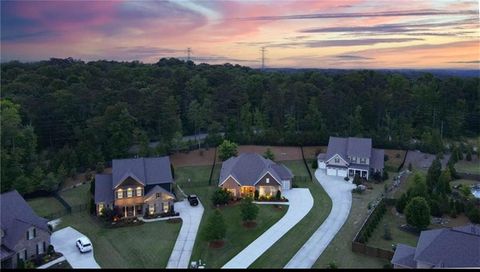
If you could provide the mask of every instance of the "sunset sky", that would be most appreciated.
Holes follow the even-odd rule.
[[[261,48],[266,48],[266,67],[326,68],[446,68],[479,69],[480,61],[479,1],[421,1],[417,0],[373,1],[350,0],[338,1],[292,1],[282,0],[204,1],[182,0],[160,1],[69,1],[9,1],[1,0],[1,61],[17,60],[30,61],[70,57],[87,61],[103,59],[110,60],[139,60],[146,63],[156,62],[163,57],[177,57],[185,59],[187,46],[192,48],[192,60],[196,62],[241,64],[256,68],[260,66]]]

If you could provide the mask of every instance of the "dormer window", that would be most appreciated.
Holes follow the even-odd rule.
[[[136,195],[137,197],[142,196],[142,188],[141,187],[137,187],[136,190]]]
[[[127,191],[127,197],[129,198],[133,196],[133,189],[132,188],[128,188]]]
[[[122,199],[123,197],[123,190],[121,189],[120,188],[117,192],[117,197],[118,199]]]

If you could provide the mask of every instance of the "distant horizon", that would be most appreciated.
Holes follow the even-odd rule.
[[[478,1],[466,0],[397,0],[393,5],[388,1],[353,0],[297,1],[289,0],[213,1],[174,0],[164,1],[127,1],[123,0],[95,1],[24,0],[20,1],[1,1],[1,61],[17,60],[27,62],[61,56],[71,56],[76,59],[92,60],[99,59],[110,59],[118,61],[131,61],[138,60],[144,63],[154,63],[160,55],[186,59],[188,47],[193,60],[212,64],[225,63],[239,64],[255,68],[261,66],[261,48],[265,48],[265,62],[267,67],[367,69],[478,69],[480,64],[480,30]]]

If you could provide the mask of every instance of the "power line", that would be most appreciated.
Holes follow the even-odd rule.
[[[187,49],[187,61],[190,61],[191,53],[191,49],[189,46]]]
[[[264,70],[265,66],[265,54],[266,50],[265,47],[263,47],[261,48],[262,60],[262,64],[261,69]]]

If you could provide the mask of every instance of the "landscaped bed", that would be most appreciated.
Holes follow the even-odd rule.
[[[80,212],[62,217],[60,223],[56,228],[56,230],[69,226],[74,228],[87,236],[92,241],[96,260],[102,268],[165,268],[174,246],[182,224],[173,224],[163,221],[147,223],[137,226],[131,226],[120,228],[105,228],[101,222],[97,219],[92,217],[86,212]]]

